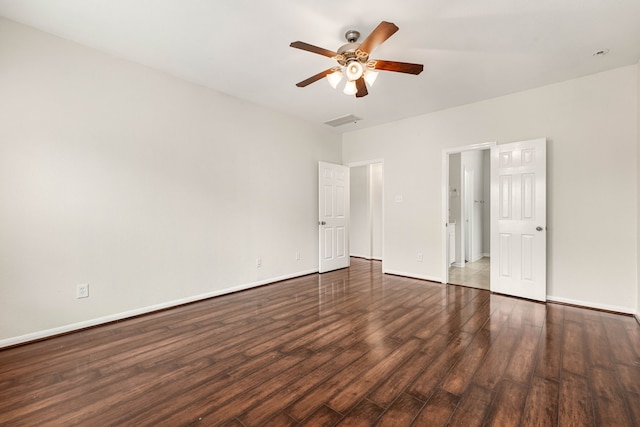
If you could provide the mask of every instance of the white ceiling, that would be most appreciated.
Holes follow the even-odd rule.
[[[0,15],[54,34],[172,74],[242,99],[250,101],[317,123],[350,114],[364,118],[361,122],[336,128],[340,133],[536,87],[638,62],[640,58],[640,0],[395,0],[391,1],[331,0],[0,0]],[[357,99],[332,88],[324,79],[304,88],[295,87],[296,83],[334,65],[330,58],[288,47],[296,39],[334,51],[345,42],[344,33],[349,29],[358,29],[365,38],[381,20],[393,22],[401,29],[371,54],[372,58],[425,64],[425,71],[417,76],[382,71],[368,96]],[[609,49],[607,56],[593,56],[594,51]]]

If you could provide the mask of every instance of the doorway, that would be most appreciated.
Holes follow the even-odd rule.
[[[497,144],[492,142],[483,144],[457,148],[443,151],[443,216],[445,224],[443,240],[443,283],[455,284],[484,289],[490,289],[490,177],[490,149]]]
[[[350,165],[350,203],[351,207],[350,228],[350,256],[382,261],[383,257],[383,163],[379,161],[368,162]]]

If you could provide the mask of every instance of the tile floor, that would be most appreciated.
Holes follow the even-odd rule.
[[[449,269],[449,283],[467,286],[476,288],[489,290],[490,278],[490,257],[484,257],[479,260],[471,263],[466,263],[465,267],[459,267],[451,266]]]

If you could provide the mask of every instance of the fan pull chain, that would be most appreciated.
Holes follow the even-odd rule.
[[[357,124],[358,120],[357,111],[357,106],[358,98],[354,96],[353,99],[354,105],[353,110],[354,124]]]

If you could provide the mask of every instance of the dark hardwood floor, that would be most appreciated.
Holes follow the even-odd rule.
[[[0,425],[69,426],[149,425],[304,426],[361,425],[476,426],[640,426],[640,327],[632,317],[554,304],[540,304],[493,294],[483,290],[434,283],[380,274],[380,263],[354,259],[349,269],[285,281],[39,342],[0,351]]]

